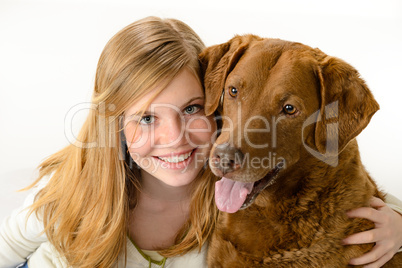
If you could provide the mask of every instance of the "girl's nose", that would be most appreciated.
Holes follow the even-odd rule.
[[[167,120],[162,124],[158,130],[159,134],[157,138],[156,143],[159,145],[163,145],[163,147],[177,147],[181,145],[185,144],[186,135],[185,134],[185,123],[180,116],[178,116],[171,119],[172,120]]]

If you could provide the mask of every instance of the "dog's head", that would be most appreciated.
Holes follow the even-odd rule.
[[[340,59],[328,56],[319,50],[301,44],[275,39],[266,39],[251,35],[235,37],[227,43],[207,48],[200,56],[203,67],[206,98],[205,110],[208,116],[218,110],[221,114],[222,126],[221,135],[217,138],[210,155],[210,165],[213,173],[224,178],[216,184],[216,202],[220,209],[229,212],[234,212],[251,204],[260,191],[272,183],[280,170],[292,166],[305,156],[305,151],[331,165],[336,165],[337,156],[368,124],[372,116],[379,108],[371,93],[355,69]]]

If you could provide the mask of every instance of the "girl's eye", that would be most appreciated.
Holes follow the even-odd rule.
[[[149,115],[147,116],[143,116],[140,121],[141,124],[146,124],[144,125],[151,124],[155,121],[155,120],[154,116],[149,116]]]
[[[194,114],[201,110],[201,107],[198,105],[191,105],[187,107],[184,110],[185,114]]]
[[[288,105],[285,105],[283,109],[284,113],[288,114],[289,115],[294,115],[297,111],[297,109],[292,105],[286,104]]]

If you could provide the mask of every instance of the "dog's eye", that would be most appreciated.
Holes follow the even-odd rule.
[[[292,105],[286,104],[288,105],[285,105],[283,109],[284,113],[288,114],[289,115],[294,115],[297,111],[297,109]]]
[[[233,87],[229,89],[229,92],[230,96],[235,97],[237,96],[238,92],[239,91],[235,88]]]

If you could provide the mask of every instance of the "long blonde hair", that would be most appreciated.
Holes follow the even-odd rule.
[[[149,17],[128,25],[114,36],[105,46],[98,63],[92,102],[93,106],[77,138],[77,142],[52,155],[39,166],[39,176],[36,183],[45,176],[50,176],[50,180],[37,195],[31,210],[43,219],[46,234],[50,241],[72,267],[109,267],[115,264],[120,254],[126,252],[128,213],[135,203],[138,186],[138,175],[131,171],[123,157],[125,153],[121,145],[119,120],[126,109],[156,86],[162,84],[167,85],[183,68],[188,67],[199,77],[200,73],[198,55],[204,47],[203,42],[189,26],[178,20]],[[213,200],[215,176],[206,167],[196,180],[191,204],[189,220],[178,234],[175,245],[159,253],[167,257],[183,254],[204,244],[214,229],[217,213]]]

